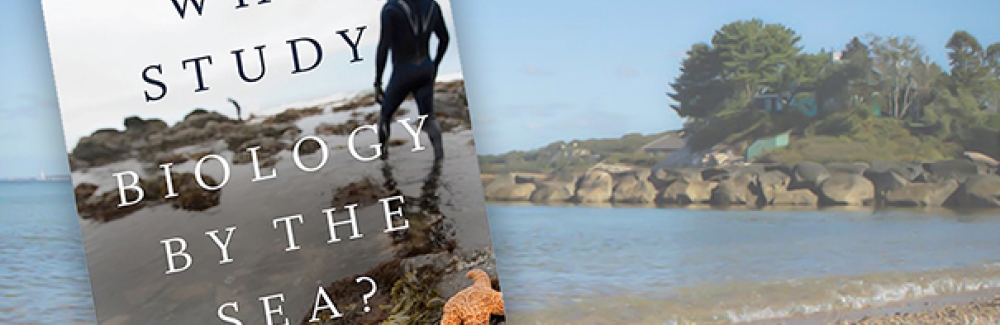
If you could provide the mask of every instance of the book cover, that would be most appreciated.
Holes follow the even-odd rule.
[[[100,324],[418,324],[502,321],[503,311],[449,1],[424,0],[361,1],[175,0],[145,1],[114,0],[86,2],[43,0],[43,12],[95,306]]]

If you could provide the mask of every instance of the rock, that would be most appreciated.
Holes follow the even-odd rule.
[[[98,188],[98,186],[94,184],[88,183],[81,183],[74,188],[75,198],[77,202],[82,202],[90,198],[95,192]]]
[[[716,184],[703,181],[676,181],[661,191],[656,203],[663,205],[674,205],[703,204],[707,203],[711,200],[712,194],[712,190]]]
[[[730,176],[730,171],[722,168],[706,168],[701,171],[701,179],[707,181],[712,181],[717,182],[727,178]]]
[[[954,194],[959,187],[959,183],[954,180],[949,180],[941,183],[910,183],[888,191],[884,196],[885,205],[899,207],[938,207],[943,206],[948,199]]]
[[[262,137],[249,140],[243,143],[233,154],[232,163],[237,165],[251,163],[253,162],[253,157],[247,149],[256,147],[260,147],[256,151],[257,157],[261,167],[273,167],[280,157],[276,155],[287,148],[289,146],[273,138],[267,137]]]
[[[693,168],[680,168],[674,169],[662,168],[660,169],[654,169],[648,179],[656,188],[660,189],[665,188],[675,181],[682,181],[686,182],[701,181],[702,177],[701,171]]]
[[[529,201],[536,203],[543,203],[564,202],[570,199],[573,194],[573,187],[571,184],[554,181],[547,182],[536,183],[536,189],[531,195]]]
[[[576,185],[576,189],[572,201],[579,203],[602,203],[610,201],[612,195],[614,183],[612,175],[605,171],[597,169],[591,169],[579,178]]]
[[[875,198],[875,193],[874,186],[871,181],[861,176],[855,175],[838,174],[829,177],[819,186],[819,192],[821,196],[821,200],[824,205],[847,205],[852,206],[873,205]]]
[[[72,152],[73,158],[86,162],[90,165],[102,165],[107,163],[125,158],[131,149],[129,137],[122,132],[112,129],[101,129],[88,136],[81,138]]]
[[[190,113],[181,121],[172,128],[176,130],[187,129],[203,129],[209,121],[213,121],[225,123],[235,123],[237,122],[226,116],[214,111],[210,112],[203,109],[195,109]]]
[[[486,199],[494,201],[528,201],[531,197],[536,188],[536,185],[532,183],[516,183],[512,184],[507,184],[491,187],[489,191],[486,192]]]
[[[792,171],[789,189],[799,189],[804,188],[816,190],[830,175],[829,171],[823,166],[817,163],[811,162],[800,162],[795,165]]]
[[[874,172],[878,173],[891,172],[895,173],[903,179],[909,182],[917,181],[926,176],[926,172],[921,164],[917,163],[878,162],[873,162],[867,172]]]
[[[879,195],[907,186],[911,182],[907,178],[900,174],[895,170],[888,169],[886,170],[868,170],[863,173],[863,176],[873,183],[875,190]]]
[[[612,194],[612,202],[619,203],[641,204],[652,203],[656,200],[657,191],[654,185],[646,179],[650,178],[648,172],[638,172],[636,173],[629,173],[622,176],[615,185]]]
[[[988,175],[974,175],[969,177],[959,188],[955,194],[955,198],[952,204],[962,208],[995,208],[1000,207],[1000,176],[990,174]]]
[[[969,160],[949,160],[951,161],[946,161],[930,163],[926,163],[922,166],[930,175],[930,180],[934,182],[952,179],[956,180],[960,182],[964,182],[971,176],[977,175],[986,172],[981,170],[980,166]]]
[[[173,208],[178,208],[190,211],[203,211],[212,207],[219,205],[221,196],[221,190],[208,191],[200,187],[195,178],[194,174],[188,173],[184,173],[172,176],[172,180],[174,184],[174,188],[178,194],[172,204]],[[220,183],[208,175],[203,175],[203,181],[210,186],[214,186]]]
[[[868,164],[864,163],[830,163],[824,167],[832,174],[840,174],[861,175],[869,168]]]
[[[165,130],[169,129],[169,125],[164,121],[157,119],[153,119],[145,120],[136,116],[127,117],[124,122],[126,129],[125,133],[133,137],[145,137],[152,133],[165,131]]]
[[[776,192],[769,202],[769,204],[776,206],[817,206],[819,199],[813,192],[807,189],[797,189],[799,190],[783,191]]]
[[[721,181],[711,192],[710,203],[714,206],[748,205],[758,205],[757,196],[753,195],[746,185],[739,185],[732,179]]]
[[[316,152],[322,148],[319,142],[315,141],[305,141],[301,143],[298,149],[301,155],[308,155]],[[294,149],[294,146],[291,148]]]
[[[965,158],[978,164],[982,164],[991,168],[996,168],[1000,163],[995,159],[987,155],[980,152],[971,151],[967,151],[962,154]]]
[[[758,203],[762,203],[764,205],[770,205],[780,193],[786,193],[790,180],[790,176],[778,170],[773,170],[761,174],[755,179],[751,188],[754,192],[753,194],[759,198]]]

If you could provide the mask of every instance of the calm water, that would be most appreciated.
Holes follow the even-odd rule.
[[[91,324],[95,322],[84,254],[80,244],[80,233],[77,215],[73,203],[72,190],[70,182],[0,182],[0,298],[0,324]]]
[[[729,211],[623,208],[503,206],[489,206],[494,241],[505,297],[513,323],[662,323],[687,320],[724,323],[759,320],[837,310],[878,306],[889,302],[998,287],[1000,283],[1000,217],[988,215],[960,215],[939,211]]]

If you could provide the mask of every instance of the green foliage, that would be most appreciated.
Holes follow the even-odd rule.
[[[599,162],[619,163],[650,167],[664,157],[651,156],[640,152],[641,147],[671,132],[666,132],[657,134],[645,135],[634,133],[625,135],[617,139],[595,139],[566,142],[562,141],[555,142],[538,149],[527,151],[514,151],[499,155],[483,155],[479,157],[481,172],[488,173],[523,172],[548,174],[557,171],[571,172],[584,170]]]

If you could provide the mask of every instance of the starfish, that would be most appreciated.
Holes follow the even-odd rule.
[[[472,285],[460,291],[446,302],[443,308],[444,314],[440,325],[489,325],[490,315],[504,315],[504,308],[501,293],[492,289],[489,276],[483,271],[479,269],[473,269],[468,272],[466,276],[474,281]]]

